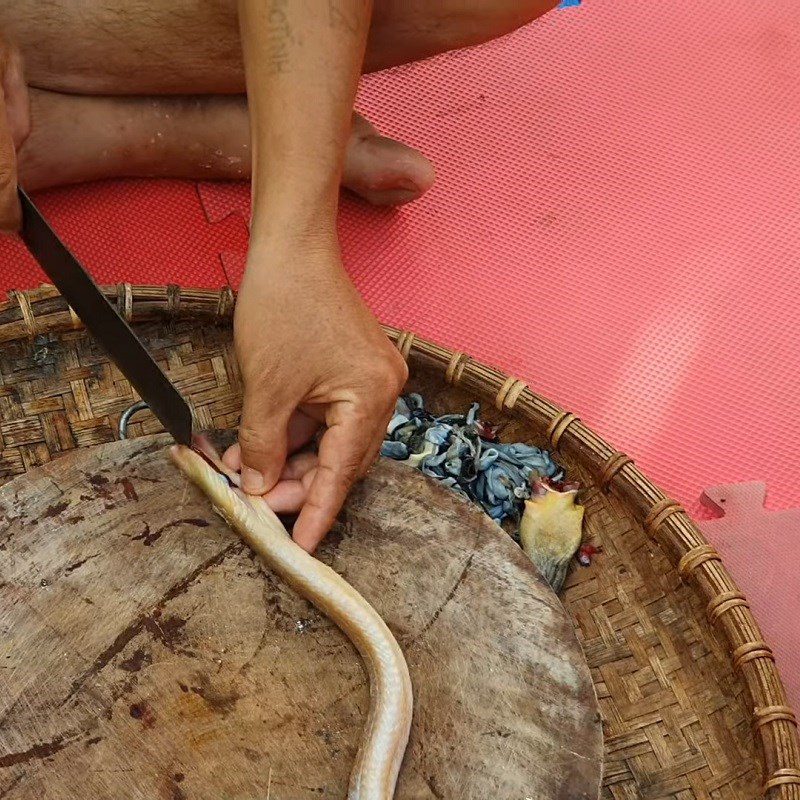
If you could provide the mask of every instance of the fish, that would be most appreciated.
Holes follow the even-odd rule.
[[[520,522],[519,535],[522,548],[554,591],[558,593],[562,590],[568,571],[569,565],[581,545],[583,527],[584,507],[576,502],[577,488],[566,488],[562,491],[557,490],[544,481],[534,483],[532,498],[525,501],[524,511]]]

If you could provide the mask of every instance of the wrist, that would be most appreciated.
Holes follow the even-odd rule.
[[[284,243],[290,247],[319,246],[336,242],[336,225],[338,205],[338,181],[335,192],[306,190],[298,192],[289,189],[283,190],[276,186],[260,193],[254,191],[250,235],[251,248],[273,247]]]
[[[251,235],[247,258],[246,271],[252,278],[262,275],[280,276],[286,278],[298,277],[304,280],[316,277],[323,279],[341,271],[341,263],[338,239],[335,228],[330,229],[326,226],[313,226],[308,228],[288,227],[271,227],[262,231],[259,235]]]

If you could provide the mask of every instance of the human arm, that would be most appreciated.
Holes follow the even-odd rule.
[[[269,493],[280,505],[290,492],[302,510],[293,531],[297,542],[311,551],[329,528],[352,483],[365,472],[376,456],[395,401],[407,374],[405,365],[354,288],[342,266],[336,230],[339,185],[355,95],[370,19],[371,3],[363,0],[239,0],[240,23],[250,111],[253,154],[253,207],[250,248],[235,317],[235,337],[245,388],[238,452],[227,459],[242,467],[243,486],[249,493]],[[314,427],[310,420],[325,424],[317,461],[306,459],[302,482],[287,467],[290,420],[297,446]],[[282,473],[293,485],[276,486]]]
[[[0,232],[14,232],[20,225],[20,209],[17,194],[17,165],[16,152],[28,135],[30,124],[29,99],[26,85],[23,78],[21,57],[18,51],[0,37]]]

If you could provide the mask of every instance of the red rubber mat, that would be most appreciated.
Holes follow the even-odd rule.
[[[423,200],[399,210],[376,210],[348,198],[342,203],[341,232],[348,269],[380,319],[461,349],[512,372],[581,417],[632,456],[655,481],[703,517],[698,499],[705,486],[751,480],[769,482],[769,508],[800,506],[800,158],[800,31],[795,0],[743,0],[655,3],[610,3],[587,0],[579,7],[559,10],[503,41],[364,79],[358,105],[381,129],[421,148],[437,165],[438,182]],[[46,193],[41,205],[101,281],[162,282],[215,286],[240,276],[246,240],[247,188],[241,186],[124,182]],[[36,285],[42,278],[16,244],[1,244],[2,288]]]
[[[800,593],[797,589],[797,554],[800,547],[800,509],[764,511],[765,487],[764,483],[752,482],[743,484],[712,487],[706,490],[703,501],[724,515],[717,519],[706,520],[701,523],[704,532],[717,549],[735,580],[747,589],[747,600],[757,619],[766,639],[773,647],[785,686],[795,708],[800,700],[800,629],[796,622],[800,616]]]

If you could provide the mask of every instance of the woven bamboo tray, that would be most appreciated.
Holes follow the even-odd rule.
[[[604,548],[590,568],[574,570],[563,598],[583,646],[602,708],[606,749],[603,798],[678,798],[682,800],[749,800],[763,794],[772,800],[800,800],[800,753],[795,722],[771,652],[743,596],[719,557],[681,507],[650,483],[627,456],[617,451],[570,414],[532,392],[525,384],[452,351],[389,327],[385,330],[410,364],[410,384],[436,408],[462,409],[475,399],[482,402],[485,416],[504,424],[503,439],[526,441],[556,450],[569,475],[582,482],[588,535]],[[0,484],[71,449],[107,442],[115,439],[120,415],[135,399],[126,380],[88,336],[69,307],[51,286],[14,294],[0,308]],[[234,304],[234,293],[124,284],[104,289],[193,404],[199,427],[223,429],[236,426],[241,402],[241,382],[232,348],[230,323]],[[128,429],[131,436],[160,431],[159,423],[146,412],[136,416]]]

